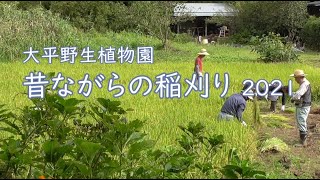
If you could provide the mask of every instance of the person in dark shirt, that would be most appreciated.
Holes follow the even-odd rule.
[[[270,108],[271,111],[274,112],[275,112],[276,108],[276,106],[279,96],[275,96],[270,94],[277,88],[279,84],[277,83],[272,83],[274,84],[269,84],[268,93],[267,95],[263,97],[261,96],[257,96],[258,101],[259,100],[261,100],[264,98],[271,101]],[[281,88],[280,88],[276,91],[273,93],[280,93],[281,95],[282,103],[281,110],[284,111],[285,109],[286,100],[286,96],[285,96],[288,92],[288,86],[281,86]],[[250,83],[246,83],[243,88],[243,90],[246,90],[250,85]],[[265,87],[261,87],[260,85],[259,90],[260,92],[264,92],[265,91]],[[255,93],[256,91],[255,86],[256,88],[256,86],[255,83],[252,89]]]
[[[251,96],[245,96],[242,94],[243,90],[241,93],[234,94],[228,98],[221,109],[221,111],[218,117],[219,120],[225,120],[238,119],[241,123],[242,125],[246,126],[246,124],[242,117],[242,115],[246,107],[246,100],[247,102],[250,98],[252,101],[253,97]],[[249,91],[249,93],[253,93],[253,91]]]
[[[276,111],[276,106],[279,96],[275,96],[270,94],[279,86],[276,84],[271,84],[269,87],[268,96],[268,100],[270,100],[271,101],[270,108],[271,111],[274,112]],[[288,86],[281,86],[281,88],[280,88],[276,91],[273,93],[280,93],[281,98],[282,102],[281,111],[285,111],[286,97],[287,92],[288,94]]]

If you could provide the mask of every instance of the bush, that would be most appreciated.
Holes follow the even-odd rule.
[[[43,99],[32,99],[32,105],[23,107],[20,113],[14,114],[0,105],[1,132],[7,132],[9,137],[0,139],[0,176],[9,179],[21,178],[32,179],[39,177],[50,179],[68,179],[72,178],[89,179],[163,179],[199,177],[216,178],[224,177],[229,178],[242,178],[265,177],[265,172],[256,171],[256,166],[247,160],[240,159],[235,149],[231,149],[228,164],[222,167],[216,167],[213,163],[217,153],[224,148],[225,140],[223,135],[210,134],[206,132],[204,124],[191,122],[186,126],[178,126],[183,133],[176,141],[176,145],[169,148],[155,149],[156,141],[147,138],[147,134],[142,132],[144,121],[127,119],[125,114],[133,109],[123,109],[120,102],[102,98],[97,98],[95,103],[88,105],[85,100],[80,100],[73,98],[64,99],[55,92],[49,91],[52,87],[48,85]],[[48,73],[47,77],[52,78],[56,73]],[[94,118],[93,122],[85,121],[90,117]]]
[[[302,33],[301,36],[306,45],[306,47],[313,50],[320,51],[320,18],[319,18],[312,16],[308,19],[308,20],[306,24],[304,26],[301,33]]]
[[[221,37],[217,39],[217,44],[232,44],[232,40],[228,37]]]
[[[110,46],[117,49],[121,47],[121,46],[124,48],[128,47],[130,49],[137,49],[137,47],[150,46],[154,48],[154,50],[156,50],[163,46],[162,45],[160,40],[151,36],[147,36],[140,33],[132,32],[125,32],[127,31],[118,32],[108,31],[104,33],[100,33],[93,30],[87,33],[86,34],[86,38],[90,40],[85,44],[81,44],[80,47],[84,48],[84,47],[88,46],[93,50],[98,51],[102,47],[107,48]]]
[[[80,34],[77,29],[68,24],[68,22],[61,19],[57,16],[53,15],[50,11],[43,10],[42,8],[33,8],[32,11],[28,11],[18,10],[16,3],[0,3],[0,22],[1,20],[0,29],[1,29],[0,34],[0,58],[5,61],[12,60],[16,60],[19,58],[24,57],[23,51],[29,50],[30,46],[35,50],[39,50],[41,55],[44,47],[53,47],[68,46],[75,46],[82,42]]]
[[[232,42],[238,44],[244,44],[242,45],[250,43],[250,39],[252,36],[252,35],[249,31],[245,30],[247,31],[243,31],[239,33],[233,34],[231,37]]]
[[[175,34],[174,38],[173,40],[177,42],[182,43],[194,42],[194,41],[193,37],[186,33],[181,33],[183,34]]]
[[[293,51],[292,44],[290,43],[284,44],[282,39],[279,34],[272,33],[268,33],[268,36],[264,35],[261,37],[253,37],[251,40],[252,45],[253,43],[252,51],[254,51],[260,54],[260,58],[258,58],[264,62],[281,62],[294,61],[298,60],[298,56],[294,50]]]

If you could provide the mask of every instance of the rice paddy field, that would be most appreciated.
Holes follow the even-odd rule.
[[[176,137],[182,134],[177,125],[185,125],[191,121],[204,123],[208,132],[218,134],[223,134],[227,142],[215,158],[216,164],[226,164],[228,150],[233,147],[238,149],[242,158],[248,158],[255,161],[259,152],[258,147],[258,134],[253,125],[253,102],[248,102],[244,115],[248,127],[243,127],[237,122],[218,122],[216,118],[226,98],[242,89],[242,82],[247,79],[251,79],[255,82],[263,78],[269,82],[274,79],[279,79],[286,85],[291,78],[294,91],[299,87],[289,75],[296,69],[302,69],[308,74],[307,78],[313,86],[313,90],[316,103],[320,99],[315,94],[320,92],[320,70],[319,66],[320,54],[309,52],[300,54],[300,62],[294,63],[283,63],[265,64],[257,61],[259,55],[251,51],[250,47],[235,47],[227,45],[200,45],[193,43],[172,43],[170,51],[154,50],[154,64],[137,64],[136,60],[132,64],[126,63],[120,64],[118,60],[115,64],[101,64],[98,59],[96,63],[80,63],[81,57],[77,57],[75,64],[61,63],[59,58],[53,58],[52,64],[48,64],[48,59],[37,57],[40,61],[40,65],[31,60],[23,64],[26,56],[14,62],[0,62],[1,79],[0,92],[0,104],[5,104],[14,111],[32,103],[27,96],[18,93],[27,92],[28,87],[22,85],[27,75],[34,70],[45,73],[54,72],[61,72],[65,78],[72,78],[76,83],[68,87],[74,94],[67,96],[86,100],[87,104],[94,102],[96,98],[102,97],[121,101],[122,107],[135,109],[127,115],[129,119],[138,119],[146,121],[144,129],[151,139],[156,139],[158,148],[174,145]],[[204,72],[209,74],[209,98],[203,98],[199,95],[206,93],[193,91],[185,98],[184,93],[189,89],[185,79],[191,80],[196,55],[202,48],[206,48],[209,54],[204,61]],[[163,73],[168,73],[178,72],[180,76],[181,98],[161,98],[155,91],[157,86],[155,77]],[[152,91],[146,97],[141,94],[148,88],[147,83],[143,83],[140,91],[136,95],[131,94],[128,87],[131,80],[135,77],[144,75],[149,77],[153,83]],[[114,84],[122,85],[125,90],[124,94],[117,99],[112,96],[120,91],[108,91],[108,82],[113,72],[119,75],[119,79],[114,81]],[[77,81],[84,79],[85,74],[89,74],[89,78],[92,82],[92,91],[88,98],[78,93],[80,86]],[[104,42],[103,37],[98,37],[93,48],[97,52],[99,46],[109,46],[108,41]],[[101,73],[106,77],[100,89],[95,83],[94,78]],[[218,89],[214,87],[214,76],[217,72],[220,76],[221,85]],[[220,95],[224,90],[224,86],[227,81],[229,85],[226,96],[221,99]],[[223,73],[228,73],[229,79],[225,81]],[[59,87],[63,87],[64,82],[60,82]],[[94,60],[99,57],[96,52]],[[21,49],[21,53],[26,50]]]
[[[183,34],[169,34],[168,49],[163,50],[161,40],[135,32],[117,32],[106,31],[102,33],[92,30],[84,32],[57,15],[38,8],[31,11],[20,10],[17,6],[17,2],[8,3],[0,2],[0,24],[0,70],[1,74],[0,87],[0,178],[72,178],[76,177],[83,178],[101,177],[128,178],[133,172],[138,177],[166,177],[198,178],[227,177],[219,171],[229,164],[235,171],[235,162],[229,163],[230,149],[237,149],[241,161],[236,167],[243,166],[246,171],[252,164],[246,166],[246,160],[259,164],[255,170],[266,172],[268,178],[320,178],[320,131],[320,53],[307,51],[299,53],[299,60],[295,62],[277,63],[264,63],[258,60],[260,55],[252,51],[252,47],[235,44],[223,39],[215,44],[204,45],[193,42]],[[192,153],[179,157],[154,160],[154,156],[148,152],[141,153],[137,159],[123,158],[123,142],[114,142],[121,140],[129,141],[144,135],[132,133],[129,138],[127,132],[120,138],[113,136],[120,129],[105,130],[112,122],[88,133],[89,130],[77,124],[72,131],[68,131],[74,125],[63,125],[69,123],[65,121],[66,116],[57,108],[62,104],[56,104],[54,112],[60,115],[43,118],[42,114],[48,114],[38,109],[21,112],[22,107],[34,105],[28,97],[28,86],[23,85],[30,73],[37,72],[61,74],[64,78],[53,91],[58,92],[71,78],[74,83],[66,85],[71,92],[65,99],[74,98],[84,100],[83,105],[90,105],[97,102],[97,98],[105,98],[115,101],[119,101],[124,109],[133,108],[126,115],[130,123],[137,119],[144,121],[143,131],[147,134],[147,137],[156,141],[156,150],[163,149],[165,155],[170,148],[180,147],[178,139],[185,135],[179,126],[187,126],[189,122],[202,123],[208,136],[223,135],[225,143],[209,160],[206,152],[193,149]],[[298,84],[289,75],[296,69],[303,69],[312,86],[312,106],[308,121],[309,134],[308,147],[302,149],[294,147],[299,137],[295,119],[295,108],[288,97],[285,112],[280,111],[281,100],[278,100],[276,113],[271,113],[269,109],[270,102],[262,101],[248,101],[243,117],[248,126],[244,127],[238,121],[224,122],[217,121],[217,117],[226,99],[232,95],[241,91],[245,80],[259,81],[264,79],[269,83],[276,78],[286,85],[292,80],[292,91],[298,90]],[[203,73],[208,75],[202,91],[191,90],[190,94],[186,96],[194,69],[194,62],[198,52],[204,47],[210,55],[205,57],[203,64]],[[158,90],[158,77],[163,74],[177,73],[175,87],[179,87],[178,91],[179,97],[169,98],[165,95],[170,92],[164,89],[164,98],[160,97]],[[137,47],[153,47],[153,64],[137,64]],[[74,64],[60,61],[60,47],[72,47],[76,47],[77,56]],[[99,56],[100,48],[115,48],[116,63],[112,64],[100,63]],[[135,51],[133,63],[120,63],[117,52],[121,46]],[[135,95],[129,91],[130,83],[138,76],[145,76],[152,81],[152,87],[148,86],[147,81],[143,81],[140,89]],[[94,52],[92,59],[96,63],[81,63],[83,51],[87,46]],[[50,64],[47,58],[43,58],[44,48],[57,47],[56,56]],[[87,97],[80,93],[81,82],[87,74],[92,88],[85,87],[84,91],[91,91]],[[31,47],[38,52],[34,55],[41,63],[37,64],[32,58],[24,63],[28,56],[25,52]],[[184,174],[185,162],[193,158],[194,154],[198,154],[197,159],[192,162],[193,169]],[[24,114],[22,117],[6,119],[2,105],[16,115]],[[121,91],[114,88],[122,86],[124,90],[122,97],[113,97]],[[119,76],[113,82],[113,88],[109,84],[113,72]],[[104,75],[100,88],[95,81],[99,75]],[[88,122],[96,122],[89,115],[82,119]],[[130,149],[145,145],[137,141]],[[187,149],[177,150],[170,152],[179,154]],[[8,132],[16,134],[14,141]],[[141,94],[151,87],[148,95]],[[210,173],[201,171],[209,168]],[[53,160],[54,152],[58,160]],[[144,172],[144,168],[148,169],[152,172]],[[113,154],[116,148],[122,149]],[[19,128],[21,121],[25,126]],[[53,85],[53,79],[47,79]],[[124,126],[133,127],[124,122]],[[79,139],[85,139],[83,145]],[[237,173],[238,178],[245,177]],[[12,128],[20,132],[14,133]],[[220,96],[224,91],[226,96]],[[56,138],[62,141],[57,143]],[[103,148],[99,150],[101,143]],[[122,160],[127,162],[122,164]]]

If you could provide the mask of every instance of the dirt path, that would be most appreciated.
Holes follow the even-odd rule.
[[[307,140],[308,146],[304,148],[302,147],[296,147],[293,145],[299,142],[299,132],[297,128],[294,112],[277,112],[274,114],[289,118],[289,120],[284,122],[286,126],[290,126],[293,128],[273,127],[264,127],[259,130],[259,135],[263,136],[268,135],[268,137],[276,137],[282,140],[289,146],[290,150],[288,153],[273,153],[261,154],[261,159],[265,164],[267,168],[272,168],[276,174],[278,174],[284,178],[320,178],[320,108],[312,108],[308,117],[308,138]],[[268,114],[268,108],[264,107],[261,111],[261,114]]]

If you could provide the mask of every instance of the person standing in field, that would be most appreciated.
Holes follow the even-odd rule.
[[[195,74],[196,72],[197,78],[198,80],[200,76],[203,76],[203,61],[205,56],[210,54],[208,53],[207,53],[206,49],[200,49],[202,50],[198,53],[198,57],[195,59],[194,72]]]
[[[295,115],[300,134],[300,144],[296,144],[295,146],[302,146],[306,147],[307,145],[306,141],[307,139],[307,131],[308,133],[307,124],[307,119],[310,111],[311,105],[311,86],[309,81],[304,77],[308,74],[304,74],[303,70],[298,69],[293,72],[295,73],[290,75],[290,76],[295,78],[295,81],[299,84],[299,88],[295,93],[294,91],[293,95],[291,99],[291,102],[295,104],[296,108],[296,113]]]
[[[243,126],[247,126],[246,122],[243,119],[242,115],[246,107],[246,101],[250,100],[249,99],[253,100],[253,96],[247,96],[243,95],[243,91],[241,91],[241,93],[234,94],[228,98],[221,109],[221,111],[218,116],[218,120],[227,120],[227,121],[235,119],[239,120]],[[247,92],[249,93],[253,93],[252,89]]]

